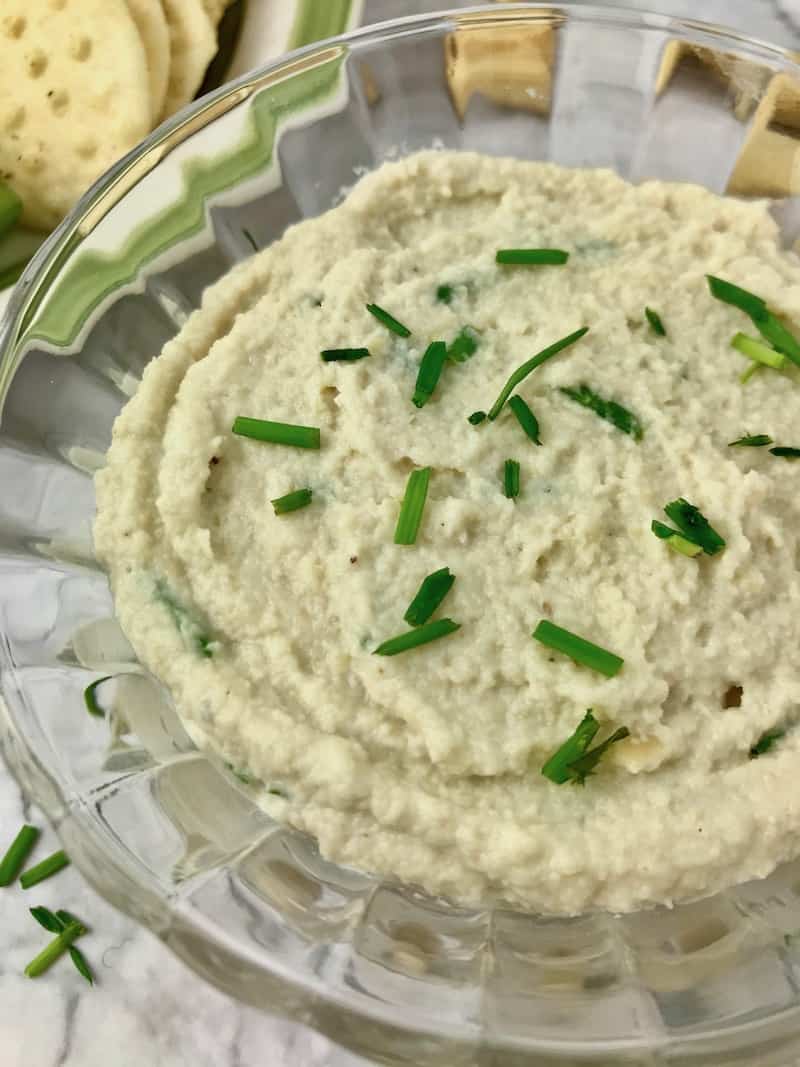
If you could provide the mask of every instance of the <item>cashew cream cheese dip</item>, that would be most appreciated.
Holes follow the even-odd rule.
[[[325,857],[463,901],[505,899],[514,905],[561,913],[669,902],[763,875],[800,851],[800,574],[800,462],[764,446],[730,445],[744,436],[765,435],[779,448],[800,446],[800,381],[792,360],[739,381],[751,362],[730,341],[741,330],[777,355],[744,311],[713,296],[705,275],[715,275],[758,295],[787,328],[800,319],[800,260],[782,248],[767,203],[727,200],[695,186],[649,182],[634,187],[612,173],[433,150],[381,166],[329,213],[300,223],[206,291],[201,306],[152,364],[116,423],[107,465],[97,478],[96,547],[110,574],[119,620],[144,664],[168,686],[191,735],[255,781],[254,794],[275,816],[315,836]],[[403,617],[425,577],[447,566],[456,580],[429,620],[453,619],[461,628],[395,655],[374,654],[383,642],[412,629]],[[514,388],[538,420],[540,446],[527,434],[510,406],[473,426],[470,414],[490,410],[514,369],[582,326],[590,330],[522,379]],[[574,751],[560,784],[541,773],[590,710],[598,726],[592,749],[622,727],[629,730],[579,775]],[[712,554],[653,534],[653,519],[681,533],[663,508],[681,498],[698,509],[725,544]],[[625,660],[611,677],[531,637],[543,619]],[[432,341],[451,343],[466,329],[475,352],[446,360],[424,406],[411,403],[421,362]],[[319,429],[320,448],[266,442],[231,432],[238,416]],[[430,467],[428,492],[414,544],[395,544],[396,525],[411,472]],[[495,262],[502,249],[557,249],[569,253],[568,262],[522,265]],[[307,487],[308,505],[277,516],[270,501]],[[365,309],[372,302],[410,330],[402,337]],[[321,351],[366,347],[368,357],[323,361]],[[507,459],[519,462],[519,495],[505,496]],[[665,337],[644,316],[648,306],[660,315]]]

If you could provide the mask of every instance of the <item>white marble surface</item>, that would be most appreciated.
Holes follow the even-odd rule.
[[[0,891],[0,1062],[3,1067],[124,1067],[133,1064],[149,1067],[366,1067],[366,1061],[341,1050],[312,1032],[240,1006],[195,977],[152,936],[106,905],[83,881],[76,870],[72,869],[26,893],[15,887]],[[652,8],[714,20],[779,43],[800,48],[800,0],[702,0],[652,0],[644,5],[634,0],[616,0],[620,6]],[[93,927],[81,946],[96,971],[97,985],[91,990],[66,959],[36,982],[23,977],[24,966],[45,944],[49,935],[30,918],[26,909],[35,904],[67,908]],[[18,786],[0,766],[0,852],[24,820],[43,825],[41,817],[26,806]],[[419,0],[366,0],[366,19],[372,22],[378,7],[393,14],[439,6]],[[40,859],[58,847],[54,834],[47,830],[36,850]]]

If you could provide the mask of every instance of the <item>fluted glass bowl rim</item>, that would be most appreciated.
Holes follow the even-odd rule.
[[[188,137],[214,122],[219,114],[214,105],[244,92],[248,95],[274,79],[290,78],[298,62],[323,56],[332,49],[373,46],[402,37],[450,32],[457,28],[502,21],[557,23],[566,19],[620,29],[654,30],[677,36],[691,44],[728,49],[772,64],[800,79],[800,66],[790,50],[722,26],[696,19],[575,0],[551,3],[518,1],[511,3],[489,3],[403,17],[357,29],[299,48],[240,77],[178,112],[100,177],[34,255],[11,294],[0,321],[0,418],[6,389],[15,369],[23,323],[46,295],[57,265],[63,265],[73,235],[89,231],[118,204],[113,188],[148,155],[155,161]],[[471,1046],[472,1038],[450,1022],[435,1033],[417,1024],[401,1009],[328,989],[321,978],[274,960],[265,950],[255,960],[252,944],[232,944],[229,934],[181,911],[179,923],[209,945],[234,954],[301,993],[314,996],[352,1018],[390,1026],[396,1031],[447,1038]],[[718,1035],[725,1035],[727,1048],[737,1032],[748,1033],[750,1046],[756,1030],[770,1037],[777,1028],[793,1022],[792,1030],[800,1034],[800,1002],[763,1019],[718,1029],[708,1028],[683,1036],[613,1038],[597,1042],[594,1052],[652,1052],[678,1043],[711,1042]],[[537,1053],[562,1055],[587,1050],[567,1038],[500,1039],[499,1047]],[[53,821],[57,821],[57,809],[68,800],[63,783],[54,779],[49,768],[42,768],[54,792],[50,794],[29,780],[20,783]],[[0,745],[25,744],[19,736],[8,737],[9,726],[0,719]],[[108,886],[93,879],[90,870],[82,870],[102,896],[113,896]],[[166,893],[161,903],[166,913],[179,918]],[[29,748],[25,756],[36,764],[38,756]],[[150,928],[160,936],[165,932],[154,922]],[[76,856],[76,865],[81,869],[81,855]],[[135,920],[147,926],[139,914]],[[6,657],[0,643],[0,658]]]

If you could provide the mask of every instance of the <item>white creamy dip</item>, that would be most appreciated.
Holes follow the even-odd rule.
[[[800,850],[797,720],[800,716],[800,466],[760,448],[728,447],[745,432],[770,434],[779,445],[800,445],[799,371],[762,370],[742,386],[747,360],[729,346],[737,330],[756,333],[744,314],[710,296],[706,273],[747,286],[789,319],[800,319],[800,261],[781,249],[767,205],[720,198],[698,187],[652,182],[633,187],[612,173],[446,152],[426,152],[387,165],[360,181],[340,207],[302,223],[208,290],[201,307],[146,371],[141,386],[118,419],[106,468],[98,475],[97,550],[110,572],[119,618],[141,659],[167,686],[195,737],[289,798],[260,794],[274,813],[317,837],[325,856],[466,901],[500,896],[518,905],[560,912],[667,902],[761,875]],[[462,624],[451,636],[390,658],[372,654],[377,644],[408,629],[402,617],[425,575],[447,565],[457,580],[436,615]],[[601,724],[598,742],[621,725],[632,734],[608,751],[584,786],[554,783],[540,774],[543,763],[571,734],[590,707]],[[467,415],[491,406],[511,371],[539,350],[584,325],[590,333],[533,372],[517,389],[539,418],[542,446],[533,444],[507,407],[495,421],[470,426]],[[650,523],[678,496],[697,506],[728,543],[719,555],[685,558],[653,535]],[[432,339],[451,341],[466,324],[478,332],[478,350],[465,363],[447,363],[432,399],[420,410],[410,402],[421,356]],[[543,617],[625,658],[623,668],[610,680],[531,639]],[[321,428],[319,451],[256,442],[230,433],[237,415]],[[393,532],[410,470],[433,468],[417,544],[396,546]],[[639,442],[558,391],[583,383],[636,414],[645,430]],[[565,266],[509,267],[494,262],[501,248],[561,248],[571,253]],[[278,518],[269,501],[306,485],[314,491],[310,506]],[[366,345],[372,355],[357,362],[322,363],[320,350]],[[522,489],[516,501],[503,496],[503,462],[518,459]],[[378,303],[412,330],[398,338],[364,309]],[[758,759],[748,758],[752,746],[772,727],[789,731]],[[668,337],[657,337],[644,318],[645,305],[660,312]],[[453,288],[450,304],[436,298],[441,285]]]

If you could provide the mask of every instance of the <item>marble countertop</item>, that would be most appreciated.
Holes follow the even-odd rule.
[[[136,1063],[148,1067],[365,1067],[366,1061],[335,1047],[326,1039],[306,1029],[241,1006],[197,978],[154,937],[111,908],[92,891],[73,868],[25,893],[17,886],[0,891],[0,936],[4,950],[0,958],[0,1063],[5,1067],[104,1067]],[[96,973],[97,985],[90,989],[66,959],[36,982],[23,976],[24,966],[42,949],[49,936],[27,915],[27,908],[37,904],[68,909],[84,919],[93,928],[80,944]],[[800,48],[800,0],[703,0],[702,17],[789,46]],[[5,840],[25,821],[44,826],[43,818],[28,806],[17,784],[0,765],[0,819]],[[418,0],[365,0],[365,20],[444,6]],[[619,6],[652,8],[687,15],[699,14],[698,0],[615,0]],[[58,847],[54,833],[46,829],[35,854],[41,858]]]

